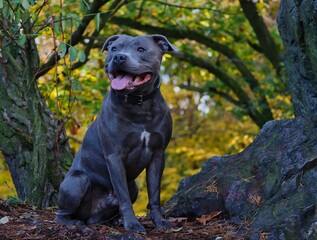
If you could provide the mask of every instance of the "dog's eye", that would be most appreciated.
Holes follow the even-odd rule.
[[[142,47],[140,47],[136,50],[139,52],[145,52],[146,50]]]
[[[112,48],[111,46],[111,51],[117,51],[117,48],[113,46]]]

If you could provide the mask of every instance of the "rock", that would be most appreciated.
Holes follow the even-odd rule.
[[[167,215],[177,217],[188,217],[204,215],[216,211],[223,211],[234,221],[246,219],[252,221],[250,238],[257,239],[256,234],[263,232],[271,239],[313,239],[312,236],[316,236],[316,229],[317,223],[316,212],[317,186],[317,118],[299,118],[280,121],[271,121],[266,123],[252,144],[239,154],[221,157],[213,157],[205,163],[200,173],[185,179],[181,182],[178,191],[165,206]]]

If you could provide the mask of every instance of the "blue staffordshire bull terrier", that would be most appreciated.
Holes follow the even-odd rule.
[[[159,89],[160,85],[159,73],[162,57],[165,52],[178,50],[163,35],[157,35],[139,36],[135,37],[124,35],[114,35],[106,40],[101,51],[108,51],[105,66],[105,70],[111,83],[111,90],[105,96],[100,114],[88,129],[81,146],[70,169],[60,187],[58,201],[59,210],[55,220],[68,224],[93,224],[107,221],[120,213],[123,218],[124,229],[145,233],[145,228],[140,224],[133,211],[132,205],[137,198],[138,192],[135,180],[145,168],[149,202],[147,207],[150,211],[149,215],[157,228],[170,228],[171,224],[163,218],[160,208],[160,185],[165,162],[164,155],[165,150],[170,140],[172,131],[172,121],[168,107]]]

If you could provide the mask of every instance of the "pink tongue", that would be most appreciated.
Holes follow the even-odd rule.
[[[127,88],[127,87],[130,81],[131,83],[133,79],[133,76],[128,74],[124,74],[126,75],[119,75],[115,78],[111,80],[111,87],[116,90],[122,90],[126,88]]]

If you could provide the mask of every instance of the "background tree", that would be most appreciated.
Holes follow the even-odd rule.
[[[54,46],[51,59],[45,64],[53,62],[55,67],[55,85],[59,82],[58,60],[65,55],[69,48],[71,59],[75,54],[76,50],[70,47],[78,42],[77,35],[81,36],[90,21],[94,18],[96,11],[108,1],[95,1],[86,13],[88,16],[84,17],[72,37],[67,44],[60,44],[58,49],[55,33],[59,32],[64,41],[64,30],[55,30],[58,26],[62,28],[65,21],[73,21],[63,16],[63,8],[60,4],[60,15],[55,18],[53,14],[44,20],[40,18],[43,8],[49,6],[49,1],[45,1],[40,5],[35,5],[30,10],[32,1],[1,1],[1,54],[0,77],[1,81],[0,94],[2,100],[0,106],[1,111],[0,126],[0,147],[8,165],[19,197],[41,207],[55,203],[59,185],[73,158],[69,148],[64,128],[66,119],[62,118],[59,113],[59,100],[56,101],[55,117],[48,108],[38,88],[37,77],[49,70],[44,63],[41,68],[35,39],[41,30],[47,27],[51,28]],[[109,9],[114,9],[118,3],[115,2]]]
[[[258,129],[268,120],[287,117],[291,115],[290,101],[285,87],[285,79],[280,56],[281,48],[274,20],[278,2],[273,0],[269,5],[263,2],[255,4],[250,1],[222,1],[218,3],[209,1],[180,1],[176,4],[158,1],[69,1],[65,2],[45,1],[36,4],[30,0],[17,0],[13,1],[0,1],[1,15],[1,85],[0,94],[1,98],[0,135],[0,148],[9,166],[19,197],[40,206],[44,206],[54,203],[59,183],[72,159],[65,133],[66,128],[72,148],[76,149],[86,129],[100,109],[102,98],[107,91],[108,83],[103,72],[103,57],[100,53],[100,47],[108,36],[119,33],[134,34],[159,33],[164,34],[181,49],[172,57],[165,55],[162,79],[162,91],[170,106],[174,119],[174,134],[167,156],[167,167],[163,185],[170,193],[176,189],[176,184],[181,177],[197,172],[201,164],[208,156],[239,151],[250,142]],[[176,183],[171,187],[171,181]]]
[[[62,123],[51,113],[42,97],[38,88],[36,79],[34,78],[40,63],[34,36],[35,32],[34,26],[30,20],[30,16],[27,10],[30,6],[27,1],[16,3],[12,1],[1,2],[1,53],[0,76],[0,92],[1,100],[0,107],[1,111],[0,124],[0,144],[2,152],[10,169],[11,174],[19,196],[21,199],[25,199],[39,206],[45,206],[52,202],[56,194],[56,190],[63,176],[63,172],[66,168],[67,161],[69,162],[71,156]],[[39,7],[36,12],[42,11]]]

